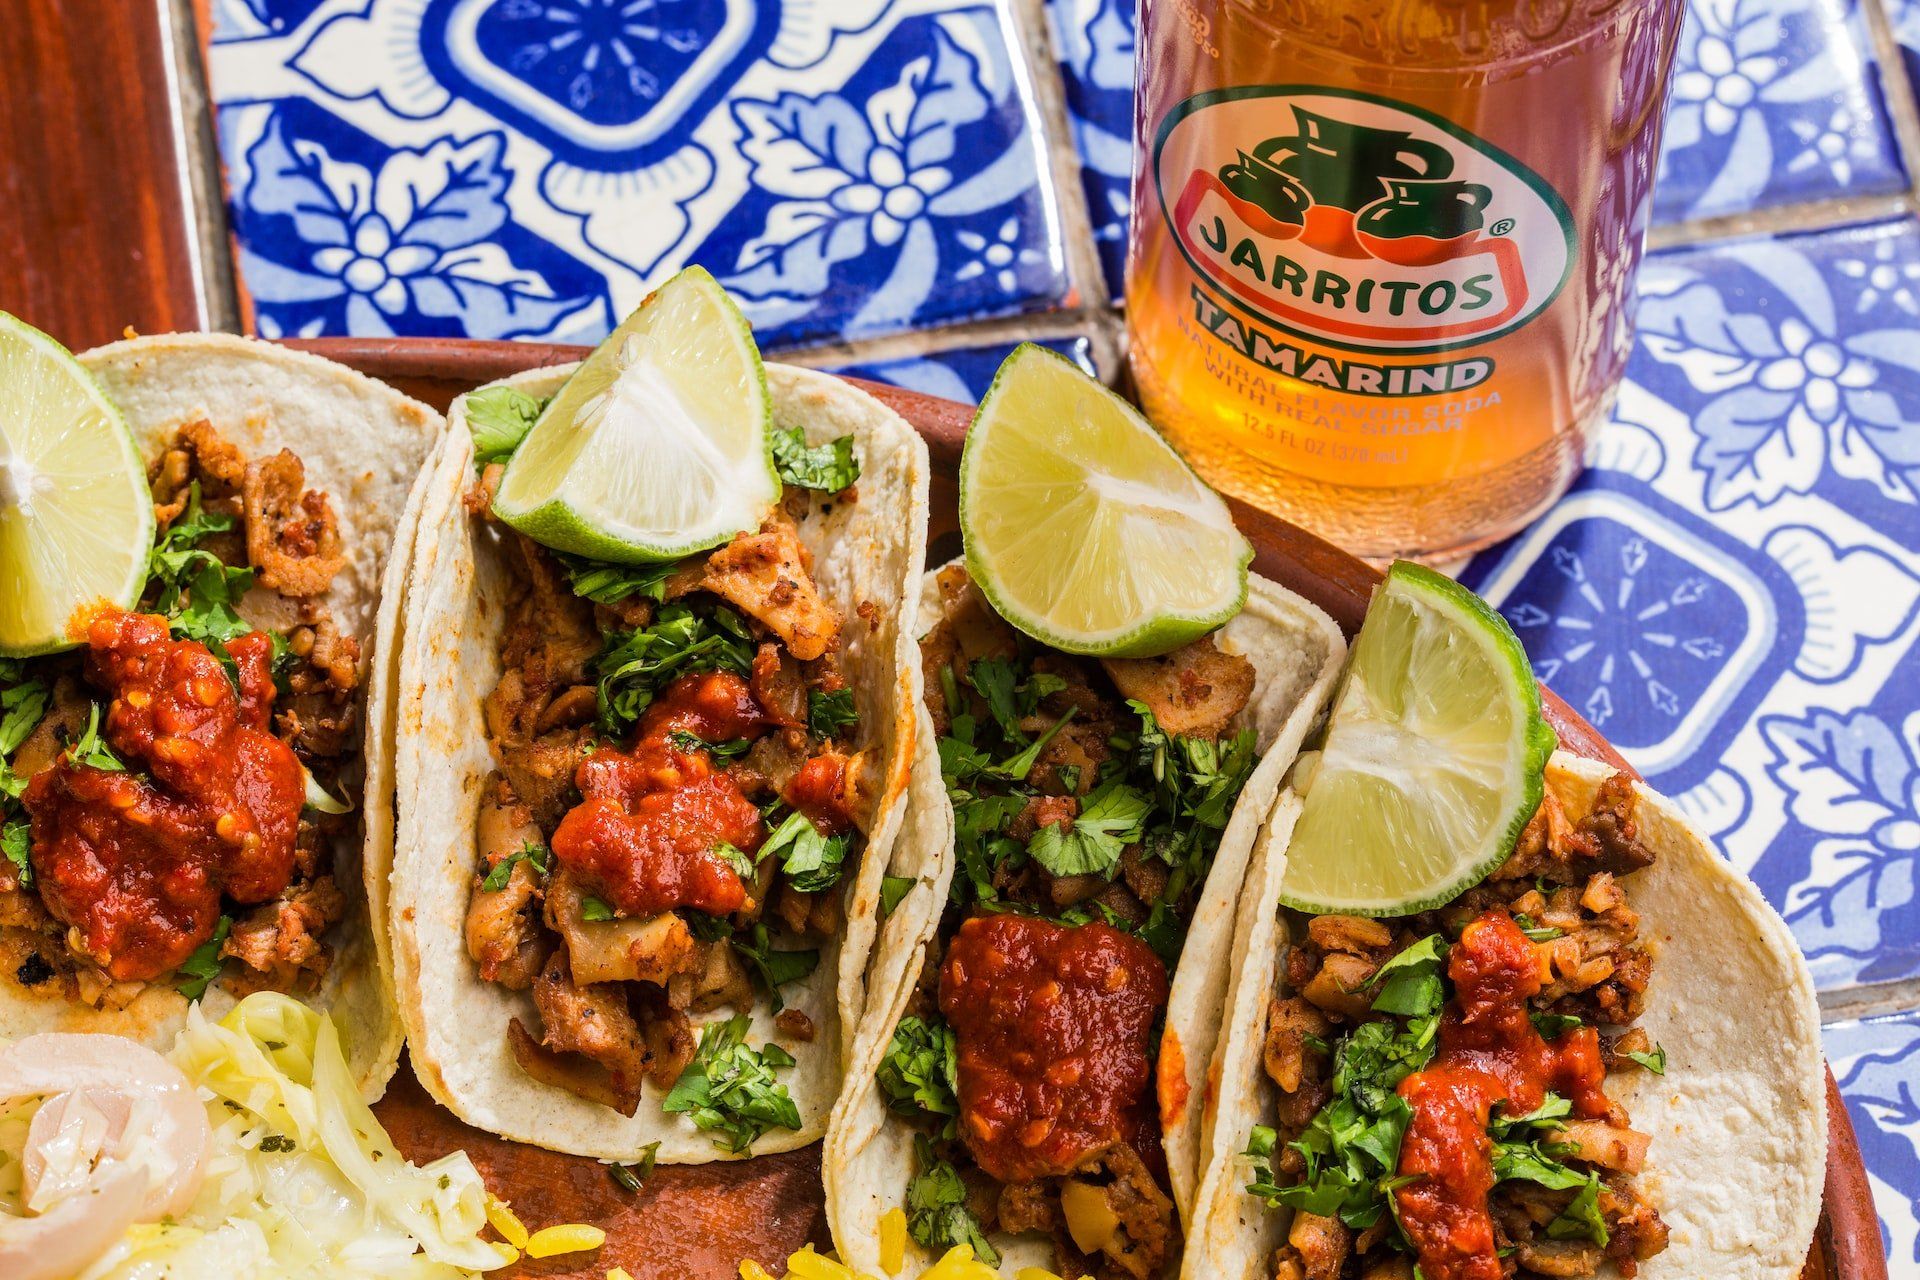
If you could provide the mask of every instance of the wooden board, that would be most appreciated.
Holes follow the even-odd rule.
[[[530,1225],[586,1220],[606,1227],[610,1240],[598,1253],[523,1264],[499,1275],[565,1276],[599,1280],[610,1266],[623,1266],[638,1280],[716,1280],[737,1275],[737,1260],[750,1256],[772,1266],[810,1239],[827,1247],[818,1171],[818,1147],[742,1163],[660,1169],[639,1195],[621,1192],[598,1163],[509,1143],[464,1126],[433,1103],[405,1070],[377,1111],[407,1155],[421,1161],[464,1147],[499,1193],[512,1199]],[[441,408],[459,392],[519,370],[580,358],[583,349],[550,345],[451,341],[323,339],[289,343],[353,365]],[[1830,1151],[1822,1216],[1802,1280],[1888,1280],[1879,1229],[1858,1147],[1838,1090],[1828,1075]],[[1231,499],[1235,519],[1257,550],[1253,569],[1319,604],[1351,635],[1362,618],[1378,571],[1305,531]],[[928,442],[934,473],[930,561],[938,564],[958,552],[954,481],[970,406],[870,383],[860,383],[914,424]],[[1602,737],[1548,690],[1545,709],[1565,748],[1629,769]]]

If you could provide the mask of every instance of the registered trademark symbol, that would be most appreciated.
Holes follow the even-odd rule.
[[[1514,219],[1509,218],[1496,221],[1490,228],[1491,234],[1495,236],[1505,236],[1511,233],[1514,228]]]

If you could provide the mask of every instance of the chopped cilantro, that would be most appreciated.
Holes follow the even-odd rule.
[[[89,710],[89,721],[83,733],[68,746],[67,758],[72,762],[108,772],[124,772],[126,768],[99,734],[100,707],[94,703]]]
[[[612,907],[602,899],[588,894],[580,899],[580,911],[582,920],[590,922],[610,921],[616,917]]]
[[[755,650],[743,619],[723,605],[703,605],[700,610],[677,600],[661,607],[651,625],[637,630],[609,633],[596,663],[599,723],[609,736],[623,735],[652,701],[656,693],[679,675],[704,670],[726,670],[742,676],[749,674]]]
[[[853,449],[853,436],[845,435],[820,445],[808,446],[803,428],[775,428],[769,437],[779,477],[783,483],[832,494],[845,489],[859,478],[861,467]]]
[[[505,856],[493,865],[482,882],[481,890],[489,893],[498,892],[506,886],[515,863],[525,861],[538,878],[544,879],[551,870],[551,853],[545,845],[531,840],[525,840],[519,849]]]
[[[637,595],[659,602],[664,601],[667,580],[681,567],[682,561],[670,561],[646,564],[616,564],[562,552],[553,552],[565,571],[574,594],[591,602],[610,605]]]
[[[743,756],[751,749],[752,743],[749,739],[735,739],[713,742],[709,742],[688,731],[675,729],[669,732],[668,738],[673,748],[686,753],[703,751],[719,759],[731,759]]]
[[[944,1121],[943,1136],[952,1137],[958,1114],[957,1042],[951,1029],[939,1018],[924,1019],[911,1015],[900,1018],[887,1051],[874,1076],[890,1108],[905,1115],[924,1114]]]
[[[1438,1013],[1446,998],[1442,974],[1449,946],[1444,935],[1434,934],[1404,948],[1379,968],[1367,984],[1367,990],[1386,981],[1370,1007],[1375,1011],[1410,1017],[1429,1017]]]
[[[767,927],[764,923],[756,923],[750,932],[736,933],[731,937],[731,944],[736,953],[753,967],[769,995],[772,1012],[779,1013],[786,1007],[780,989],[784,985],[805,979],[816,970],[821,955],[817,949],[793,950],[777,950],[772,947]]]
[[[473,440],[477,465],[482,466],[509,458],[539,417],[547,402],[533,397],[513,387],[497,385],[470,392],[464,398],[466,421]]]
[[[824,836],[804,813],[792,811],[772,833],[759,851],[759,858],[780,855],[783,870],[793,888],[801,892],[818,892],[832,887],[840,878],[850,843],[848,835]]]
[[[218,975],[220,967],[220,948],[229,935],[232,925],[232,917],[222,914],[212,937],[195,949],[177,969],[176,989],[190,1001],[197,1001],[202,997],[211,981]]]
[[[1546,1040],[1555,1040],[1568,1031],[1583,1026],[1582,1019],[1574,1015],[1546,1012],[1530,1012],[1529,1018],[1536,1031]]]
[[[0,691],[0,760],[10,757],[38,725],[44,714],[51,692],[49,684],[43,679],[23,679]]]
[[[748,853],[727,841],[720,841],[711,846],[710,851],[723,859],[739,878],[744,881],[753,879],[759,859],[758,855]]]
[[[1553,1239],[1586,1239],[1603,1249],[1609,1242],[1609,1232],[1598,1204],[1599,1182],[1597,1173],[1589,1173],[1581,1190],[1558,1216],[1547,1224],[1547,1235]]]
[[[230,567],[215,554],[197,545],[210,535],[229,532],[238,527],[238,518],[230,514],[208,511],[203,505],[198,481],[190,486],[186,510],[158,537],[148,559],[149,588],[158,587],[152,608],[168,618],[173,636],[205,644],[221,662],[237,690],[238,669],[225,647],[228,642],[254,630],[239,614],[236,606],[253,584],[254,572],[251,567]]]
[[[1028,855],[1053,875],[1104,874],[1118,865],[1124,846],[1138,841],[1143,833],[1143,825],[1153,806],[1149,797],[1116,777],[1099,786],[1087,799],[1070,826],[1051,825],[1038,829],[1027,845]]]
[[[936,1157],[932,1145],[923,1134],[915,1138],[917,1172],[907,1191],[908,1234],[918,1243],[931,1250],[943,1251],[960,1244],[970,1244],[977,1259],[990,1267],[998,1267],[999,1255],[986,1238],[980,1223],[966,1207],[967,1191],[963,1179],[952,1165]]]
[[[1657,1075],[1664,1075],[1667,1067],[1667,1055],[1663,1047],[1657,1044],[1650,1052],[1626,1051],[1621,1055]]]
[[[288,1136],[277,1134],[269,1134],[261,1138],[257,1149],[262,1153],[285,1153],[297,1150],[297,1144],[295,1140]]]
[[[723,1022],[710,1023],[703,1029],[698,1051],[660,1105],[667,1114],[686,1114],[699,1129],[714,1134],[716,1143],[732,1153],[744,1152],[770,1128],[800,1129],[800,1114],[786,1087],[775,1080],[775,1072],[793,1067],[796,1059],[771,1041],[757,1050],[744,1043],[751,1020],[743,1013]]]
[[[881,912],[883,917],[890,916],[914,885],[914,878],[887,875],[883,877],[881,889]]]
[[[858,718],[854,706],[852,688],[847,688],[832,692],[823,692],[817,689],[809,690],[807,724],[809,732],[817,738],[831,738],[842,728],[856,724]]]
[[[639,1159],[629,1163],[612,1163],[608,1166],[610,1175],[617,1185],[630,1192],[638,1192],[654,1171],[660,1142],[655,1141],[642,1147]]]
[[[1516,925],[1528,940],[1538,943],[1552,940],[1563,936],[1564,930],[1555,927],[1538,925],[1527,913],[1516,913],[1513,918]]]
[[[0,852],[14,868],[17,882],[21,888],[30,888],[35,880],[30,858],[31,839],[29,822],[23,818],[13,818],[0,825]]]

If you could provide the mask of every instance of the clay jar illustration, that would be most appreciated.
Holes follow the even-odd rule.
[[[1294,106],[1295,133],[1269,139],[1256,148],[1251,158],[1269,171],[1296,181],[1311,200],[1304,212],[1304,240],[1322,251],[1348,259],[1369,256],[1354,234],[1354,214],[1393,195],[1392,183],[1445,180],[1452,173],[1453,158],[1439,145],[1402,131],[1351,123]]]
[[[1356,240],[1372,257],[1408,266],[1432,265],[1463,255],[1479,237],[1491,191],[1484,185],[1462,181],[1423,181],[1387,179],[1388,195],[1359,209],[1354,226]]]
[[[1241,151],[1236,162],[1222,167],[1218,175],[1227,190],[1270,215],[1277,222],[1292,227],[1301,227],[1314,200],[1299,180],[1257,156]]]

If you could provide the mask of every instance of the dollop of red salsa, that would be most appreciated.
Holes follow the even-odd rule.
[[[128,770],[108,771],[62,757],[32,778],[20,799],[31,817],[31,858],[43,901],[54,917],[78,930],[84,948],[118,981],[151,981],[176,967],[215,932],[223,894],[245,904],[265,901],[282,891],[291,877],[305,783],[293,750],[266,730],[275,693],[270,674],[271,639],[256,631],[226,644],[239,673],[239,692],[207,645],[170,637],[168,621],[158,616],[103,610],[88,623],[86,679],[111,697],[100,733]]]
[[[584,800],[565,815],[549,842],[555,858],[622,913],[640,918],[682,906],[720,916],[742,909],[746,900],[746,884],[714,847],[724,841],[747,853],[758,848],[767,835],[759,810],[729,774],[715,768],[710,752],[674,740],[676,731],[710,742],[759,737],[769,724],[744,679],[724,671],[683,675],[660,693],[639,720],[631,751],[600,747],[578,765],[575,780]]]
[[[941,975],[938,1004],[956,1036],[962,1137],[981,1170],[1006,1183],[1068,1173],[1099,1150],[1121,1141],[1137,1146],[1144,1127],[1151,1124],[1151,1037],[1153,1024],[1169,993],[1165,964],[1144,942],[1102,923],[1067,926],[1032,917],[1000,913],[966,919],[950,942]]]
[[[1456,993],[1443,1014],[1438,1051],[1429,1067],[1404,1079],[1397,1089],[1413,1110],[1401,1147],[1398,1173],[1419,1178],[1395,1191],[1397,1215],[1427,1280],[1501,1280],[1503,1273],[1487,1198],[1494,1185],[1491,1139],[1486,1131],[1492,1108],[1499,1103],[1510,1116],[1537,1110],[1549,1090],[1569,1099],[1575,1114],[1589,1119],[1607,1116],[1610,1106],[1600,1086],[1606,1073],[1595,1028],[1577,1027],[1549,1043],[1530,1022],[1527,1001],[1544,987],[1539,952],[1506,912],[1488,911],[1470,923],[1448,953],[1448,972]]]

